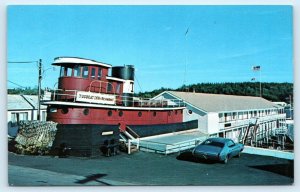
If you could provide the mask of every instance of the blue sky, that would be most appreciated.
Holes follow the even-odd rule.
[[[254,76],[259,81],[259,73],[251,70],[253,66],[261,65],[261,82],[293,82],[293,61],[292,6],[287,6],[9,6],[7,12],[7,61],[31,61],[42,59],[45,72],[42,86],[52,88],[57,81],[59,69],[53,70],[51,64],[54,58],[60,56],[71,56],[87,58],[115,65],[135,64],[136,76],[141,88],[135,83],[136,92],[152,90],[162,87],[177,88],[185,84],[208,82],[241,82],[250,81]],[[29,64],[17,64],[7,63],[8,72],[7,79],[25,87],[37,85],[37,67],[35,63]],[[8,88],[13,88],[18,86],[8,82]]]

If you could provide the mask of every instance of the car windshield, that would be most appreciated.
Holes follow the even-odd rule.
[[[205,145],[209,145],[218,147],[223,148],[224,147],[224,143],[219,142],[215,141],[208,140],[203,143]]]

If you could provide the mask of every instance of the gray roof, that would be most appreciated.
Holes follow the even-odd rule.
[[[28,110],[37,109],[38,97],[39,96],[33,95],[7,95],[7,110]],[[41,105],[41,109],[45,109],[48,108],[44,105]]]
[[[232,111],[249,110],[254,109],[263,109],[278,108],[278,105],[275,104],[267,100],[260,97],[244,96],[228,95],[216,94],[198,93],[184,92],[168,91],[166,92],[170,94],[185,101],[198,108],[207,112],[211,112]]]

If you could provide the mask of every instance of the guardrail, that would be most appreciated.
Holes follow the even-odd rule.
[[[269,115],[261,117],[254,117],[247,119],[240,119],[232,120],[224,122],[219,123],[219,129],[223,129],[237,127],[243,126],[251,124],[255,124],[256,119],[258,119],[257,125],[258,124],[259,124],[270,121],[276,120],[281,118],[283,119],[287,116],[284,114],[271,114],[273,115]],[[226,124],[230,124],[230,126],[226,127],[225,126]]]

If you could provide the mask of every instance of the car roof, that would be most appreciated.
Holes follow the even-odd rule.
[[[227,138],[215,137],[217,138],[210,138],[206,140],[208,140],[222,143],[225,143],[232,140]]]

